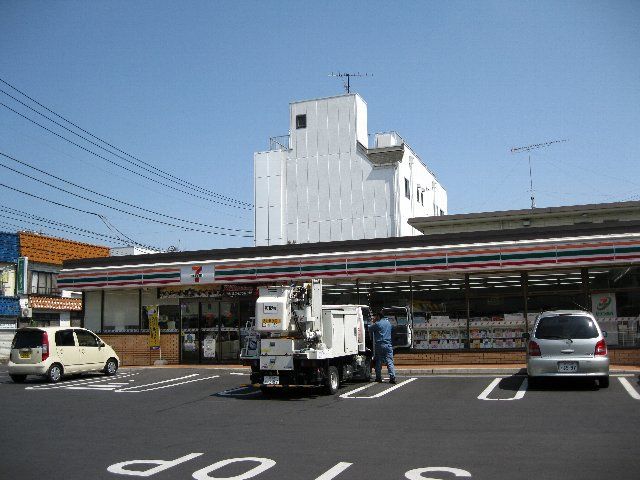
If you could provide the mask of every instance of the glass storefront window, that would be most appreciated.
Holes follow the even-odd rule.
[[[104,312],[103,331],[136,331],[139,329],[140,313],[139,290],[105,290],[104,295]]]
[[[101,329],[102,301],[102,291],[87,291],[84,295],[84,327],[95,332],[99,332]]]
[[[556,295],[567,292],[581,292],[583,287],[582,284],[582,274],[579,268],[574,270],[540,271],[528,271],[527,276],[528,294],[545,293]]]
[[[525,346],[522,336],[526,330],[524,291],[520,272],[504,273],[471,274],[468,279],[469,285],[469,348],[521,348]]]
[[[589,275],[590,287],[592,291],[616,289],[640,289],[640,267],[636,266],[624,266],[620,267],[589,269]]]
[[[467,311],[464,275],[451,274],[446,276],[417,276],[412,278],[413,309],[414,349],[434,349],[439,350],[464,348],[468,341],[467,334]]]

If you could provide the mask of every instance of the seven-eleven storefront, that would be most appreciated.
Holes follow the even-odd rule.
[[[550,309],[592,310],[607,333],[613,363],[640,364],[638,321],[640,314],[640,222],[628,222],[613,226],[607,224],[481,232],[313,244],[170,253],[66,262],[57,282],[60,288],[84,292],[84,326],[98,333],[117,350],[125,364],[149,364],[161,356],[171,363],[236,363],[245,336],[253,318],[258,285],[301,282],[314,278],[323,278],[323,304],[366,304],[375,309],[394,306],[406,308],[410,315],[398,309],[394,321],[413,325],[412,348],[397,353],[397,363],[521,363],[524,359],[523,333],[529,329],[537,313]],[[149,349],[149,321],[159,321],[161,351]]]

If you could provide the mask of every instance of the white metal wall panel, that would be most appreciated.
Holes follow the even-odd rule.
[[[371,216],[367,216],[363,218],[364,230],[364,238],[371,239],[371,238],[375,238],[376,226],[375,217]]]
[[[322,242],[327,242],[331,240],[331,222],[327,220],[319,222],[319,241]]]
[[[355,145],[355,104],[353,96],[339,98],[339,142],[340,140],[339,150],[341,154],[350,153]]]
[[[313,221],[308,223],[308,241],[311,243],[316,243],[320,241],[319,222],[315,221]]]
[[[364,226],[364,222],[362,217],[357,217],[353,219],[352,226],[352,235],[353,239],[361,239],[365,238]]]
[[[376,234],[375,235],[376,238],[382,238],[387,237],[389,232],[388,227],[388,218],[381,216],[375,216],[375,226],[376,224],[375,230]]]
[[[300,221],[298,224],[298,238],[297,243],[305,243],[309,242],[308,223],[306,222]]]
[[[261,178],[256,178],[255,183],[255,196],[254,200],[256,209],[259,208],[267,207],[269,203],[269,177],[265,177]]]
[[[297,159],[297,177],[296,175],[297,182],[296,186],[297,190],[297,195],[298,211],[297,213],[298,221],[303,222],[308,222],[309,212],[308,187],[308,159]]]
[[[340,160],[338,155],[333,155],[329,157],[328,165],[329,167],[330,189],[330,197],[329,201],[330,217],[333,220],[341,218],[342,213],[341,212],[340,182],[339,180],[341,175],[340,168]]]
[[[354,239],[353,232],[353,223],[351,218],[343,218],[342,221],[342,240],[350,240]]]
[[[287,223],[286,228],[286,240],[288,241],[292,241],[299,242],[298,236],[298,232],[297,223]]]
[[[363,187],[364,183],[363,178],[363,160],[357,155],[351,163],[350,179],[351,177],[351,210],[353,218],[357,218],[362,217],[364,212],[363,195]]]
[[[260,246],[268,245],[269,222],[268,211],[268,207],[260,207],[256,209],[255,224],[255,245]]]
[[[339,153],[339,147],[340,143],[339,138],[339,122],[338,103],[333,101],[328,104],[328,154],[335,154]]]
[[[330,220],[330,184],[332,181],[329,174],[329,169],[328,158],[326,155],[318,157],[318,168],[317,172],[318,176],[318,199],[319,203],[318,205],[319,209],[318,214],[319,220]]]
[[[329,153],[329,141],[328,118],[328,100],[322,100],[317,102],[317,146],[318,155],[325,156]]]
[[[260,152],[254,154],[254,178],[260,178],[268,176],[269,158],[269,152]]]
[[[298,202],[297,195],[297,163],[295,159],[289,159],[286,164],[286,223],[296,223],[298,216],[298,210],[297,206]]]
[[[283,243],[283,238],[282,231],[283,229],[282,214],[280,206],[269,207],[269,236],[271,245]]]
[[[331,220],[330,223],[331,236],[330,240],[333,241],[338,241],[342,240],[342,225],[340,220]]]
[[[307,173],[308,177],[308,214],[310,222],[317,221],[319,220],[319,186],[318,163],[318,157],[313,156],[308,158],[308,169]]]
[[[367,107],[366,103],[361,97],[357,96],[355,97],[356,107],[356,138],[363,146],[368,147],[368,128],[367,121],[368,123]]]
[[[341,218],[352,218],[353,215],[352,210],[352,195],[351,172],[351,168],[352,160],[349,155],[342,154],[340,157],[340,178],[335,180],[340,183],[341,211]]]

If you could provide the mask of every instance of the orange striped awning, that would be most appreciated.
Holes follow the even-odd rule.
[[[66,311],[82,311],[82,299],[80,298],[47,297],[39,296],[31,296],[29,299],[29,304],[30,308],[35,309],[59,310]]]

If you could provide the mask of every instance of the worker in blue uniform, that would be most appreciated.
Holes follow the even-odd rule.
[[[374,345],[376,382],[382,382],[381,374],[382,362],[386,363],[391,385],[396,383],[395,374],[395,369],[393,361],[393,353],[391,332],[392,328],[389,318],[383,317],[381,313],[375,312],[372,317],[373,325],[369,328],[373,335]]]

